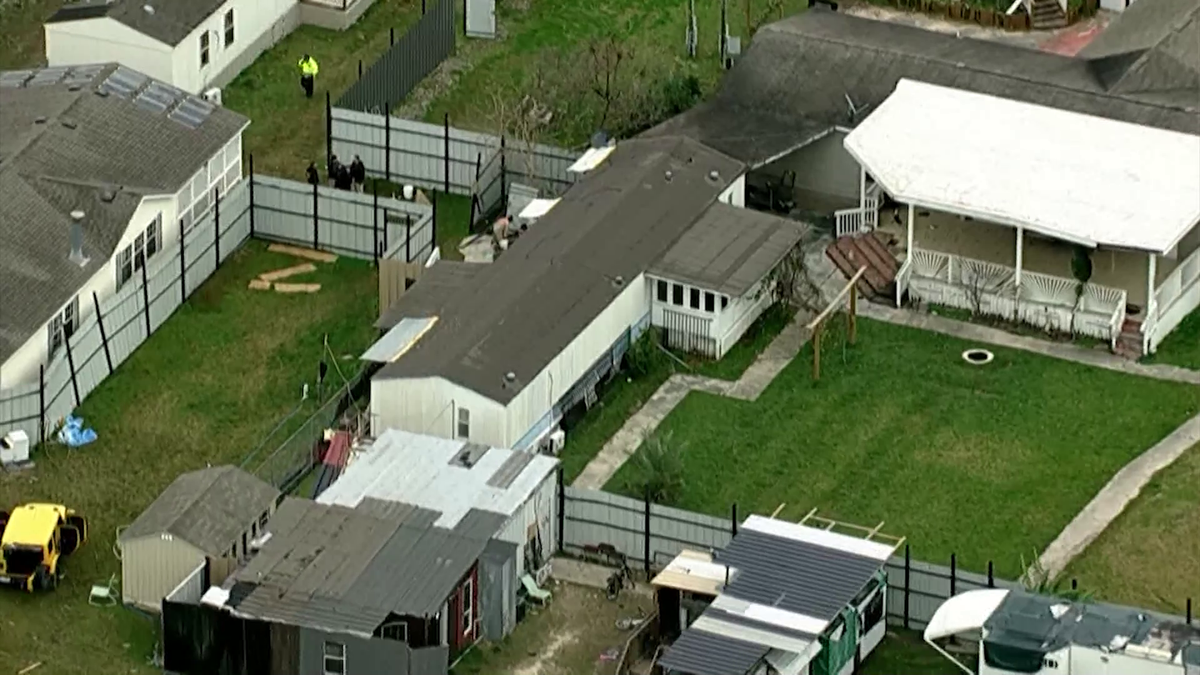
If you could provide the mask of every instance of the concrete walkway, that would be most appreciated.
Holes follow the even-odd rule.
[[[662,384],[650,398],[606,443],[594,459],[590,461],[573,483],[575,487],[599,490],[636,451],[647,434],[651,434],[690,391],[702,391],[746,401],[755,401],[775,378],[799,352],[809,337],[805,325],[813,315],[803,309],[793,319],[756,358],[736,382],[687,374],[675,374]]]
[[[1064,529],[1039,558],[1041,569],[1052,579],[1062,573],[1071,561],[1077,556],[1111,524],[1138,495],[1155,474],[1169,466],[1200,441],[1200,415],[1196,415],[1120,470]]]

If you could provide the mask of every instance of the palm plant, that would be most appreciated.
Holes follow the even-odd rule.
[[[1031,593],[1061,598],[1069,601],[1086,602],[1092,600],[1092,593],[1075,588],[1067,587],[1062,578],[1053,578],[1035,553],[1032,563],[1027,564],[1024,556],[1021,557],[1021,565],[1026,571],[1021,580],[1022,586]]]
[[[660,433],[656,432],[645,435],[641,449],[636,455],[642,481],[643,494],[654,503],[671,504],[678,498],[684,484],[683,477],[682,454],[683,444],[675,441],[671,432]]]

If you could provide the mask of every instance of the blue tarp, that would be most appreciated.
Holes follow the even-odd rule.
[[[97,439],[97,434],[92,428],[83,428],[83,420],[72,415],[68,415],[58,433],[57,438],[59,442],[73,448],[82,446],[91,443]]]

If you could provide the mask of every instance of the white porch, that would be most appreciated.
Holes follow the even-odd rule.
[[[1015,320],[1048,329],[1107,340],[1115,350],[1119,340],[1132,341],[1127,348],[1147,354],[1200,300],[1200,137],[1129,124],[904,80],[888,100],[846,138],[846,148],[863,166],[859,207],[837,213],[837,236],[879,229],[894,235],[897,258],[903,261],[896,276],[896,303],[907,293],[926,301]],[[1093,272],[1082,286],[1071,271],[1077,249],[1087,250]],[[879,213],[879,196],[884,191],[902,205],[893,212]],[[1026,129],[1026,134],[982,134],[977,129]]]

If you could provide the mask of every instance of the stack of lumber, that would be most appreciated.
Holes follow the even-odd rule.
[[[317,283],[307,283],[281,282],[281,280],[315,272],[318,267],[311,262],[305,262],[300,264],[263,273],[250,281],[248,286],[251,290],[274,291],[280,293],[314,293],[320,290],[321,285]],[[311,261],[326,263],[334,263],[337,259],[336,255],[314,250],[281,244],[270,244],[268,251],[284,254]]]

